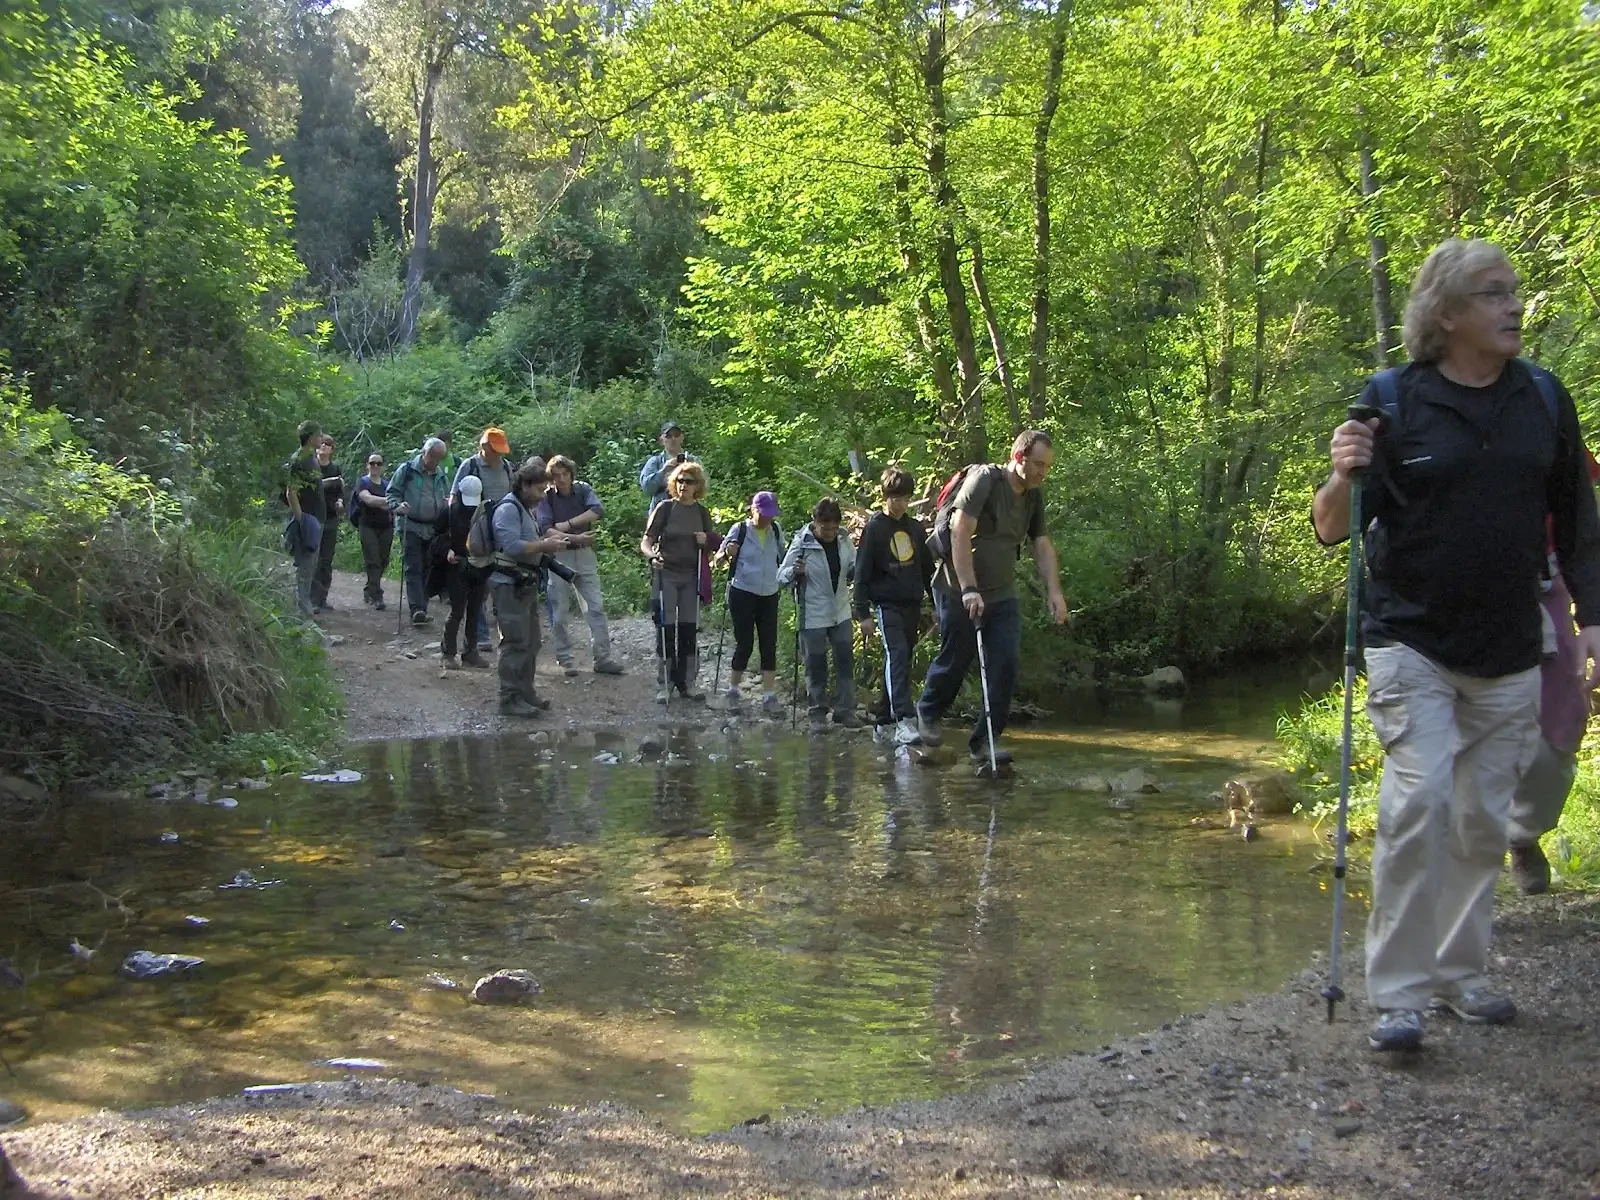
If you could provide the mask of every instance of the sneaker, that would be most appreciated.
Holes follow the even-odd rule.
[[[488,669],[491,665],[475,651],[469,651],[461,655],[460,662],[463,667],[482,669]]]
[[[496,645],[493,641],[483,640],[478,643],[477,649],[480,654],[493,654],[496,649]]]
[[[600,660],[593,665],[593,674],[618,676],[626,674],[625,670],[621,664],[610,660]]]
[[[893,737],[896,744],[903,745],[912,745],[920,743],[921,738],[916,722],[909,718],[902,718],[895,724]]]
[[[812,710],[809,715],[809,730],[813,733],[819,733],[826,732],[829,727],[829,716],[826,710]]]
[[[762,715],[773,718],[778,718],[782,716],[782,704],[775,692],[768,692],[763,694],[761,702]]]
[[[541,715],[541,710],[519,697],[503,702],[499,705],[499,712],[501,716],[524,718],[535,718]]]
[[[706,698],[706,693],[704,689],[696,684],[691,684],[686,688],[680,688],[680,692],[684,699],[699,702],[703,702]]]
[[[658,689],[655,695],[655,703],[663,705],[669,704],[670,699],[670,688],[661,685]]]
[[[843,728],[850,729],[856,729],[861,727],[862,723],[857,714],[852,710],[848,710],[842,713],[836,713],[834,719],[836,724]]]
[[[562,672],[565,677],[572,678],[577,676],[581,673],[572,663],[568,662],[559,664]]]
[[[1548,890],[1551,880],[1550,864],[1538,844],[1527,846],[1514,846],[1510,848],[1511,873],[1515,884],[1522,895],[1542,894]]]
[[[919,710],[916,720],[917,729],[921,742],[928,746],[939,746],[942,741],[942,737],[937,726],[937,722],[924,717]]]
[[[1517,1014],[1516,1005],[1509,995],[1484,987],[1467,990],[1456,996],[1435,995],[1429,1003],[1429,1011],[1440,1014],[1452,1014],[1464,1021],[1473,1024],[1501,1025],[1512,1022]]]
[[[424,610],[418,609],[411,612],[411,623],[415,626],[421,626],[431,623],[431,616]]]
[[[982,744],[978,747],[969,749],[969,756],[975,765],[987,766],[991,760],[987,744]],[[993,761],[998,766],[1010,764],[1013,760],[1012,753],[1003,748],[995,747]]]
[[[723,699],[725,707],[729,709],[737,709],[740,705],[742,698],[741,692],[739,688],[730,686],[723,692]]]
[[[1414,1051],[1420,1049],[1423,1039],[1423,1025],[1422,1014],[1416,1009],[1391,1009],[1382,1011],[1369,1036],[1369,1048],[1378,1051]]]
[[[453,656],[442,656],[439,674],[440,678],[445,678],[451,671],[459,671],[461,668],[460,662]]]

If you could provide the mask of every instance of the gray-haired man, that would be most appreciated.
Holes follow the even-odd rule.
[[[441,466],[448,449],[439,438],[429,438],[420,453],[401,465],[392,478],[386,496],[387,507],[398,516],[402,543],[402,562],[407,600],[413,624],[422,625],[429,622],[425,579],[431,543],[447,516],[451,478]]]

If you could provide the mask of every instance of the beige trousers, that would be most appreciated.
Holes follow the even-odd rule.
[[[1507,850],[1507,825],[1512,796],[1538,745],[1539,669],[1491,679],[1462,675],[1442,667],[1408,647],[1397,645],[1367,649],[1368,714],[1387,755],[1378,799],[1378,823],[1372,861],[1372,903],[1366,942],[1368,1000],[1378,1009],[1423,1009],[1434,994],[1453,995],[1483,985],[1493,918],[1493,890]]]

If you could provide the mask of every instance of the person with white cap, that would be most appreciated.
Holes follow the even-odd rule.
[[[483,497],[483,480],[470,474],[462,478],[451,499],[447,534],[435,542],[444,549],[438,551],[434,566],[438,574],[438,585],[429,589],[430,594],[441,590],[448,598],[450,607],[441,642],[441,676],[462,666],[485,668],[489,665],[479,654],[477,647],[478,625],[487,587],[487,574],[468,561],[468,533]],[[458,630],[460,635],[461,656],[457,659]]]
[[[777,573],[786,549],[781,527],[776,520],[780,510],[777,499],[771,491],[760,491],[751,498],[748,517],[732,525],[717,556],[717,564],[732,564],[726,591],[727,612],[735,633],[730,684],[724,696],[728,708],[736,708],[741,700],[741,684],[754,647],[759,638],[763,714],[770,716],[780,715],[781,708],[776,691],[777,634],[780,590]]]

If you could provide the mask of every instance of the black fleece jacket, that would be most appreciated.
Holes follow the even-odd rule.
[[[1379,434],[1377,459],[1360,486],[1367,576],[1363,591],[1362,628],[1367,645],[1405,644],[1452,671],[1489,679],[1536,667],[1541,659],[1540,581],[1551,540],[1582,626],[1600,625],[1600,522],[1573,400],[1558,383],[1555,422],[1524,363],[1512,361],[1494,385],[1475,389],[1448,381],[1434,365],[1410,364],[1398,379],[1398,413]],[[1363,402],[1377,406],[1375,390],[1369,383]]]
[[[856,617],[866,617],[876,605],[918,606],[931,581],[935,567],[922,525],[909,513],[897,520],[880,511],[870,517],[863,533],[857,556],[853,603]]]

